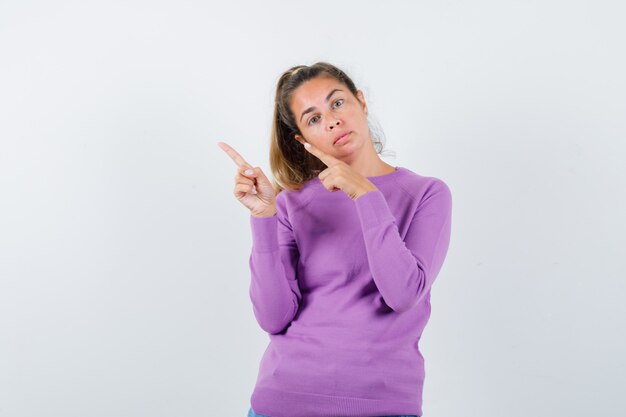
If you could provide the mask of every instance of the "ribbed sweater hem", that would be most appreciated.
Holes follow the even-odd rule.
[[[374,399],[334,396],[319,394],[283,391],[257,387],[251,395],[251,406],[256,413],[272,417],[368,417],[390,415],[411,415],[422,416],[421,405],[417,401],[405,401],[386,399]]]

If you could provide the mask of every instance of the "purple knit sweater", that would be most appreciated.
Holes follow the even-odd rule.
[[[273,417],[366,417],[386,415],[422,415],[422,396],[424,380],[424,359],[419,350],[419,341],[431,312],[430,297],[431,287],[441,268],[449,246],[451,227],[451,195],[449,187],[439,178],[421,176],[400,166],[393,173],[367,178],[378,188],[353,200],[340,190],[330,193],[317,177],[307,181],[300,191],[282,191],[276,197],[277,215],[261,218],[251,216],[252,248],[249,263],[251,274],[250,295],[254,315],[261,328],[269,334],[270,341],[261,360],[255,388],[250,400],[252,407],[257,413]]]

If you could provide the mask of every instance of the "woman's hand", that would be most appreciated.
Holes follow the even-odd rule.
[[[311,153],[320,159],[328,168],[322,171],[318,176],[327,190],[333,192],[339,189],[345,193],[353,200],[370,191],[377,190],[377,187],[365,177],[355,171],[346,163],[324,152],[307,142],[304,147]]]
[[[276,194],[272,185],[268,179],[259,167],[253,167],[249,164],[230,146],[223,142],[218,142],[218,146],[226,152],[233,160],[238,167],[235,183],[234,195],[241,203],[251,211],[251,215],[258,217],[268,217],[273,216],[276,212]],[[245,170],[251,170],[253,173],[247,174]]]

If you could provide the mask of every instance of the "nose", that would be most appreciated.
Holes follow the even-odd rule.
[[[329,127],[331,130],[335,128],[335,127],[340,125],[340,121],[338,120],[334,120],[333,122],[332,120]]]

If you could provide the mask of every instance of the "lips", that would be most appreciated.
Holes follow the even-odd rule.
[[[334,144],[338,143],[336,142],[338,141],[344,137],[351,133],[352,132],[346,132],[341,134],[340,133],[337,137],[336,136],[334,141],[333,144]]]

